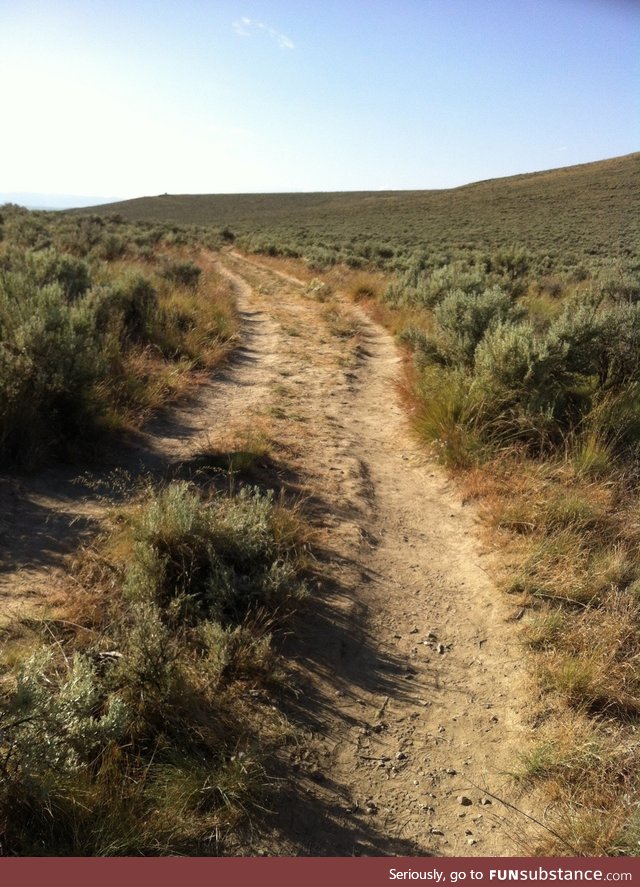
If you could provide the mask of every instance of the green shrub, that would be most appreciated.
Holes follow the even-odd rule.
[[[195,289],[199,282],[202,273],[200,267],[194,263],[190,262],[170,262],[162,269],[162,276],[166,279],[175,284]]]
[[[480,269],[470,269],[462,262],[446,264],[429,272],[420,259],[412,262],[401,277],[389,285],[384,295],[385,301],[393,305],[416,305],[426,308],[434,307],[452,292],[459,291],[466,295],[479,294],[488,288],[490,281],[486,274]]]
[[[433,337],[418,344],[421,361],[454,368],[463,367],[470,371],[469,385],[477,408],[474,427],[489,440],[508,443],[516,439],[525,440],[539,449],[560,443],[578,428],[589,427],[604,444],[635,441],[640,433],[640,418],[637,389],[640,372],[640,313],[635,305],[601,307],[590,302],[570,303],[546,331],[537,329],[527,322],[519,322],[508,296],[496,288],[476,297],[453,292],[434,310],[435,329]]]
[[[10,759],[11,777],[36,780],[49,770],[64,769],[73,771],[90,764],[105,746],[121,739],[127,726],[128,711],[123,699],[116,694],[109,695],[99,678],[94,664],[87,655],[76,654],[61,675],[54,663],[52,651],[46,650],[29,659],[22,667],[18,675],[16,691],[4,715],[4,741],[11,743],[14,753]],[[52,686],[56,686],[56,692],[51,692]]]
[[[122,342],[145,344],[154,342],[156,334],[159,314],[157,292],[150,281],[137,272],[127,272],[113,282],[98,289],[93,293],[97,327],[103,333],[110,329],[119,328]]]
[[[245,488],[232,500],[214,499],[204,508],[201,498],[185,484],[173,484],[153,498],[134,521],[132,528],[136,543],[135,556],[127,572],[125,587],[127,594],[137,599],[151,601],[171,618],[214,619],[224,624],[238,621],[256,606],[278,607],[301,590],[295,583],[290,562],[282,553],[271,529],[273,496]]]
[[[501,323],[505,323],[516,316],[510,296],[497,286],[478,294],[455,290],[443,298],[435,308],[433,313],[436,324],[436,344],[445,361],[453,365],[460,364],[468,368],[472,365],[477,347],[487,332]]]
[[[95,348],[94,324],[92,314],[83,300],[69,305],[59,284],[38,285],[23,275],[7,273],[0,276],[0,452],[10,459],[29,460],[38,452],[63,439],[86,434],[97,419],[96,406],[91,397],[92,388],[104,371],[100,350]]]
[[[90,286],[90,272],[87,263],[73,256],[58,253],[55,249],[51,248],[35,252],[28,252],[25,257],[25,263],[28,271],[37,285],[41,286],[51,283],[58,283],[68,301],[75,301],[85,294]]]
[[[119,259],[126,255],[127,251],[127,244],[123,238],[114,233],[106,233],[101,240],[96,246],[94,250],[99,257],[109,262]]]
[[[485,260],[485,267],[488,272],[495,271],[501,276],[513,281],[525,276],[531,265],[531,256],[523,246],[513,246],[509,248],[498,250],[492,254],[488,255]]]

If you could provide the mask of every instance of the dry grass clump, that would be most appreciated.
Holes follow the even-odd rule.
[[[539,689],[543,724],[535,730],[536,744],[523,760],[522,777],[542,786],[551,803],[547,806],[548,842],[529,849],[540,854],[603,855],[637,855],[640,835],[637,807],[639,792],[640,753],[635,736],[640,701],[640,564],[637,555],[640,542],[639,501],[632,475],[620,471],[595,478],[576,469],[575,453],[569,449],[562,458],[541,462],[515,450],[465,472],[461,478],[468,498],[477,500],[504,547],[499,566],[504,588],[521,605],[521,639],[531,652]]]
[[[349,299],[356,302],[364,301],[371,302],[378,300],[381,297],[384,287],[383,281],[380,276],[372,273],[367,273],[361,272],[349,276],[345,290]]]
[[[361,329],[361,325],[351,310],[334,301],[324,307],[322,315],[332,335],[344,339],[357,339]]]
[[[31,644],[32,653],[5,663],[0,718],[0,830],[4,852],[13,855],[207,855],[224,853],[229,834],[246,828],[261,809],[271,784],[266,768],[269,752],[286,738],[288,728],[268,703],[270,689],[287,678],[272,640],[305,593],[301,572],[305,544],[298,535],[299,519],[269,494],[245,486],[237,495],[203,495],[186,483],[173,483],[158,490],[147,490],[135,503],[114,510],[108,535],[84,560],[79,590],[65,620],[44,620],[40,642]]]
[[[637,856],[639,852],[640,824],[637,813],[638,779],[638,753],[635,740],[612,718],[602,718],[597,722],[583,713],[557,711],[539,730],[538,741],[521,759],[520,768],[516,775],[524,782],[533,785],[543,782],[548,802],[542,823],[548,830],[539,833],[537,843],[528,849],[536,855],[551,856]]]

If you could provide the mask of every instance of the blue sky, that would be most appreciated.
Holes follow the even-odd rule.
[[[433,188],[600,159],[638,150],[640,139],[640,2],[631,0],[281,0],[0,0],[0,82],[2,86],[2,134],[0,138],[0,192],[40,192],[130,197],[144,194]]]

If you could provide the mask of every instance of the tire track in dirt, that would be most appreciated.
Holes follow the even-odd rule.
[[[360,324],[359,347],[350,360],[345,342],[331,335],[322,316],[327,307],[306,296],[301,282],[236,256],[232,266],[271,300],[271,309],[283,329],[290,360],[287,378],[295,408],[295,420],[284,418],[279,434],[297,453],[297,466],[323,535],[324,561],[333,586],[317,598],[290,646],[303,692],[289,714],[304,728],[304,741],[288,758],[290,797],[273,836],[276,852],[327,855],[376,854],[515,855],[527,821],[496,801],[494,794],[526,810],[528,806],[507,774],[526,738],[526,667],[513,633],[510,608],[491,583],[482,561],[474,510],[464,506],[442,470],[431,463],[409,434],[406,418],[394,390],[401,360],[391,336],[352,305]]]

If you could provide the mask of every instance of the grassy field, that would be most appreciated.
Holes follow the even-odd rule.
[[[233,235],[250,250],[305,258],[320,269],[342,261],[354,268],[372,264],[392,270],[405,268],[417,260],[433,268],[458,260],[477,265],[496,251],[523,248],[538,273],[583,273],[595,268],[606,269],[617,262],[627,270],[637,270],[640,259],[640,154],[631,155],[573,167],[480,182],[448,190],[298,194],[168,195],[141,198],[97,207],[92,211],[101,215],[117,215],[124,219],[204,225]]]

